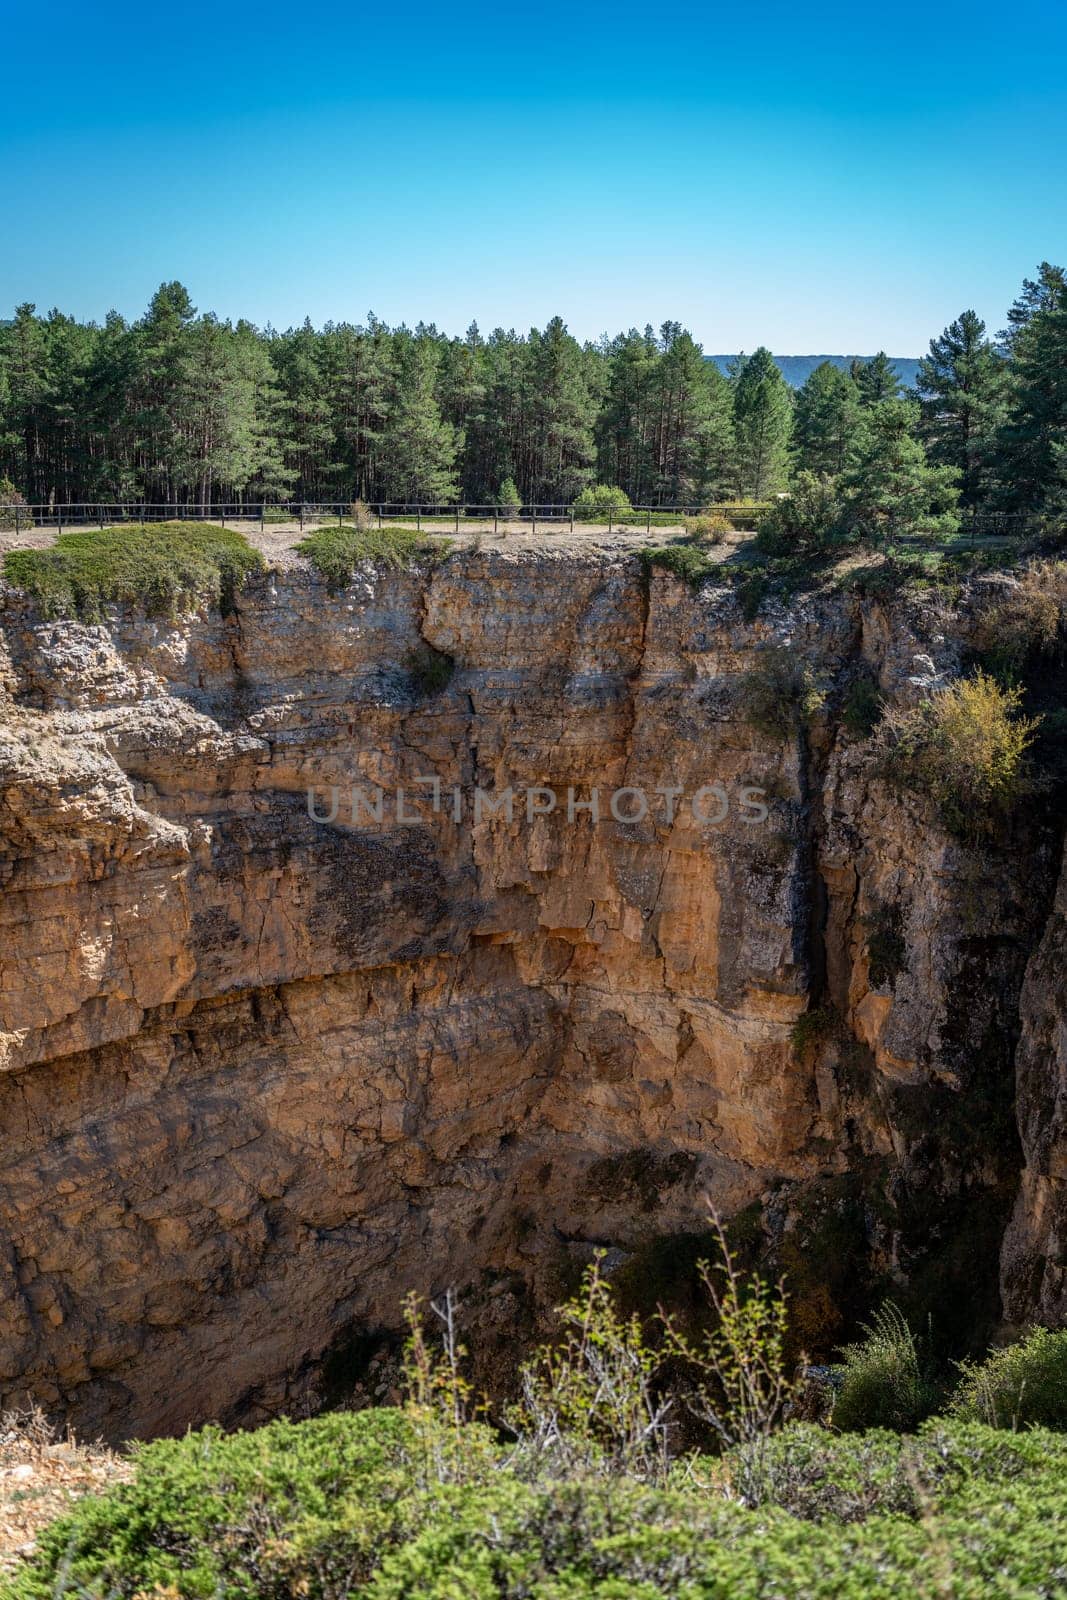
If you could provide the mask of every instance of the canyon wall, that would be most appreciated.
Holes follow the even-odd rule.
[[[1067,1315],[1063,1273],[1066,883],[1056,818],[1033,806],[995,849],[967,849],[943,832],[924,799],[887,788],[841,710],[861,674],[893,702],[917,698],[958,671],[981,584],[949,612],[932,599],[880,603],[830,591],[744,617],[733,588],[706,584],[698,594],[624,553],[463,549],[421,570],[366,572],[340,595],[299,569],[250,581],[228,618],[206,610],[174,623],[116,611],[103,626],[42,621],[16,592],[2,595],[0,650],[0,1400],[34,1398],[92,1432],[148,1435],[212,1417],[239,1423],[320,1401],[331,1359],[366,1335],[396,1329],[405,1291],[464,1290],[485,1372],[505,1366],[597,1244],[654,1278],[672,1240],[702,1237],[708,1196],[724,1216],[746,1217],[793,1287],[798,1328],[813,1349],[831,1349],[867,1293],[943,1291],[945,1322]],[[784,734],[754,729],[744,695],[771,655],[806,663],[824,698],[809,723]],[[606,796],[625,785],[655,798],[645,819],[616,821]],[[731,802],[723,822],[697,821],[687,796],[718,782]],[[348,805],[352,785],[388,794],[381,821]],[[551,788],[556,810],[526,817],[523,789]],[[754,823],[737,801],[743,787],[763,790],[768,816]],[[601,816],[566,804],[602,793]],[[476,787],[499,803],[473,818]],[[396,820],[397,787],[414,822]]]

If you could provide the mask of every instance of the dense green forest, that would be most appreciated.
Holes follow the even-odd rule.
[[[101,326],[23,304],[0,330],[0,476],[29,502],[353,500],[376,502],[568,503],[591,482],[619,486],[635,504],[703,504],[743,497],[764,499],[793,483],[810,496],[825,478],[841,482],[856,507],[861,489],[877,514],[880,494],[918,496],[933,514],[958,498],[961,506],[1038,513],[1062,504],[1067,466],[1067,293],[1064,270],[1044,263],[1010,310],[1007,329],[994,339],[970,310],[934,339],[908,395],[884,353],[845,370],[824,361],[794,394],[765,347],[738,359],[725,375],[678,322],[581,345],[557,317],[542,330],[446,336],[432,325],[389,327],[378,320],[274,331],[197,312],[181,283],[161,285],[143,318],[131,324],[113,312]]]

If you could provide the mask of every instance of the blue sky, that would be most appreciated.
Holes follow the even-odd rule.
[[[675,317],[712,352],[769,344],[776,351],[918,354],[949,319],[972,305],[996,330],[1022,279],[1042,258],[1067,258],[1067,12],[1040,0],[1021,10],[978,3],[859,5],[576,4],[435,6],[298,3],[33,5],[3,0],[0,21],[7,70],[0,105],[0,160],[5,228],[0,250],[0,316],[23,299],[100,320],[110,307],[136,317],[161,279],[181,278],[199,308],[282,327],[303,320],[361,320],[370,309],[389,322],[431,320],[447,331],[540,324],[557,311],[580,338]]]

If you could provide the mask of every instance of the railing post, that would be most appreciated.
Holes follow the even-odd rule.
[[[457,536],[459,532],[460,514],[460,508],[458,505],[455,509],[455,532]]]
[[[536,503],[531,508],[532,532],[536,531],[537,518],[536,517]]]
[[[421,532],[421,506],[417,506],[416,509],[417,531]]]
[[[498,520],[499,508],[494,506],[493,515],[493,529],[494,537],[497,536],[498,530]]]
[[[613,509],[609,507],[608,528],[609,536],[613,530]]]
[[[569,529],[572,534],[574,530],[574,507],[572,502],[569,512]]]
[[[61,534],[63,525],[62,520],[62,507],[61,503],[57,503],[56,511],[57,513],[58,533]]]
[[[651,508],[646,508],[646,534],[650,534],[651,524]]]
[[[20,508],[18,502],[15,505],[15,525],[16,539],[20,533]]]
[[[304,509],[303,502],[301,502],[298,509],[299,525],[300,531],[302,534],[304,522]]]
[[[383,525],[383,515],[381,502],[379,503],[377,509],[378,528],[380,532]]]
[[[261,501],[261,513],[260,517],[261,529],[261,535],[265,530],[265,504]]]

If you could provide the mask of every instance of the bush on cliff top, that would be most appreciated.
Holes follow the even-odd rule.
[[[379,528],[347,524],[340,526],[325,526],[306,536],[295,548],[311,562],[317,572],[333,589],[343,588],[351,579],[357,567],[365,563],[379,564],[397,570],[404,570],[423,559],[439,557],[449,549],[448,541],[428,536],[415,529],[390,525]]]
[[[667,546],[642,548],[637,554],[647,577],[654,569],[669,572],[684,582],[694,591],[698,590],[706,579],[715,571],[722,575],[722,566],[708,556],[700,545],[681,542]]]
[[[974,1597],[995,1593],[1026,1600],[1059,1592],[1067,1575],[1067,1439],[1041,1431],[1017,1436],[974,1425],[930,1423],[913,1440],[882,1433],[839,1439],[806,1425],[787,1429],[774,1442],[768,1500],[748,1510],[730,1494],[730,1460],[700,1463],[675,1485],[657,1489],[627,1479],[519,1479],[487,1429],[469,1424],[459,1429],[470,1471],[442,1482],[425,1474],[428,1421],[397,1409],[332,1415],[226,1436],[214,1428],[137,1448],[134,1481],[82,1503],[40,1537],[38,1553],[9,1586],[12,1600],[149,1595],[211,1600],[448,1600],[695,1599],[769,1600],[783,1596],[851,1600],[929,1593]]]
[[[173,615],[207,601],[229,610],[239,587],[250,573],[263,567],[262,558],[239,532],[204,523],[126,524],[104,529],[80,529],[59,535],[52,548],[9,551],[4,558],[5,579],[28,592],[46,617],[75,617],[85,621],[98,621],[107,606],[115,604],[141,605],[149,615]]]

